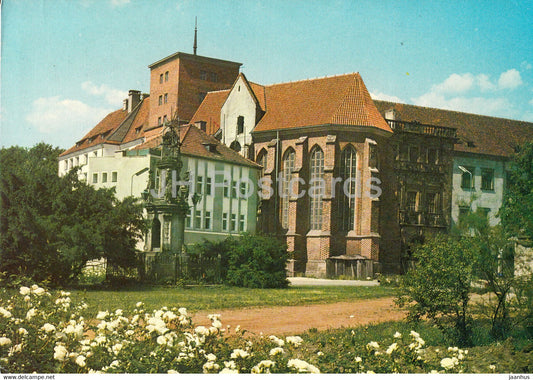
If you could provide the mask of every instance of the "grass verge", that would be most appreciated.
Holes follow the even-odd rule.
[[[146,310],[158,309],[164,306],[171,307],[184,307],[193,312],[202,310],[273,306],[290,306],[310,304],[332,303],[346,301],[394,296],[395,288],[377,286],[369,287],[334,286],[312,286],[290,287],[286,289],[253,289],[223,286],[166,287],[162,286],[137,286],[115,290],[71,290],[73,301],[87,301],[90,313],[95,313],[101,310],[132,309],[137,302],[143,302],[146,306]]]

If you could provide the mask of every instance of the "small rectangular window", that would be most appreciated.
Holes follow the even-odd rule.
[[[464,189],[474,189],[475,184],[474,181],[474,172],[475,168],[471,167],[465,167],[466,171],[463,171],[462,174],[461,183],[461,187]]]
[[[378,166],[378,159],[377,146],[374,144],[369,144],[369,167],[372,168],[377,168]]]
[[[232,181],[231,192],[231,197],[233,198],[237,198],[237,183],[236,181]]]
[[[232,232],[237,230],[237,227],[236,214],[231,214],[230,228]]]
[[[205,214],[204,224],[204,228],[208,230],[211,229],[211,213],[210,211],[206,211]]]
[[[244,215],[240,215],[239,218],[239,231],[244,232],[245,230],[245,217]]]
[[[247,191],[247,186],[246,182],[240,182],[239,193],[239,198],[245,198]]]
[[[202,225],[202,214],[201,210],[197,210],[196,212],[195,210],[194,227],[195,228],[200,229]]]
[[[409,149],[409,161],[412,162],[418,162],[419,154],[419,148],[415,146],[410,146]]]
[[[211,72],[210,75],[210,80],[213,82],[217,82],[218,80],[218,78],[217,73]]]
[[[161,123],[162,119],[161,117],[160,117],[158,117],[158,121],[157,124],[159,125],[163,124]]]
[[[107,173],[102,173],[102,183],[106,183],[107,181]]]
[[[228,213],[223,213],[222,216],[222,229],[223,231],[227,231],[228,229]]]
[[[437,164],[438,162],[438,152],[437,148],[428,148],[427,153],[427,162],[430,164]]]
[[[408,159],[409,154],[408,150],[408,146],[404,144],[400,144],[402,145],[399,145],[399,160],[402,161],[407,161]]]
[[[169,79],[169,71],[166,71],[165,74],[165,81],[166,83]]]
[[[161,94],[158,99],[158,105],[162,105],[163,103],[163,97]]]
[[[116,183],[118,178],[118,172],[114,171],[113,173],[112,171],[112,182]]]
[[[418,192],[414,191],[410,191],[408,192],[407,193],[406,206],[406,210],[411,212],[415,212],[418,211]]]
[[[225,180],[224,179],[223,188],[223,193],[224,197],[229,197],[229,181]]]
[[[490,191],[494,190],[494,169],[482,169],[481,172],[481,189]]]
[[[92,183],[98,183],[98,173],[93,173],[92,179]]]
[[[191,210],[189,209],[187,210],[186,219],[186,226],[187,228],[191,228],[192,219],[191,216]]]
[[[163,82],[163,74],[160,74],[160,76],[159,81],[161,85]]]
[[[203,177],[201,176],[197,176],[196,187],[195,192],[199,194],[202,194],[203,192]]]
[[[163,123],[165,124],[167,121],[167,115],[164,115],[163,118]]]
[[[212,195],[212,179],[211,177],[207,177],[206,180],[206,189],[205,191],[206,195]]]
[[[168,102],[168,93],[165,93],[164,96],[164,103],[167,104]]]
[[[200,79],[202,80],[206,80],[208,79],[208,75],[207,71],[203,70],[201,70],[200,73]]]

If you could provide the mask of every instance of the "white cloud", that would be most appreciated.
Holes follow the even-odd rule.
[[[71,136],[77,136],[100,121],[105,115],[113,110],[92,107],[78,100],[66,99],[62,99],[58,96],[53,97],[39,98],[32,103],[30,113],[26,116],[26,120],[37,128],[38,131],[45,134],[60,133],[67,133]]]
[[[96,85],[90,81],[82,82],[81,88],[86,92],[92,95],[100,96],[104,97],[107,102],[111,105],[121,105],[122,101],[128,96],[128,92],[114,89],[104,84],[100,85],[101,86]]]
[[[513,89],[519,86],[523,83],[519,71],[515,69],[511,69],[501,74],[499,78],[498,83],[499,88],[504,89]]]
[[[483,97],[455,97],[447,98],[441,95],[430,92],[419,97],[412,99],[416,105],[429,107],[446,109],[477,114],[492,115],[499,115],[503,117],[513,117],[513,105],[505,98],[499,97],[495,98]]]
[[[405,103],[402,99],[393,95],[389,95],[381,92],[370,92],[370,97],[371,95],[372,99],[376,99],[380,100],[389,101],[397,103]]]
[[[111,0],[111,5],[114,7],[119,7],[130,3],[130,0]]]
[[[470,73],[462,74],[456,74],[454,73],[448,77],[445,81],[439,84],[432,86],[432,92],[444,94],[449,93],[451,94],[456,93],[463,93],[471,89],[474,84],[475,80],[474,76]]]
[[[484,74],[480,74],[476,76],[477,83],[481,91],[492,91],[496,89],[496,85],[490,81],[490,79],[488,75]]]

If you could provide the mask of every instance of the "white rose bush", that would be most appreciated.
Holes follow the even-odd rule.
[[[325,354],[306,345],[306,341],[298,336],[255,336],[237,327],[224,326],[218,314],[207,315],[209,324],[194,326],[185,308],[163,308],[149,312],[140,301],[129,310],[100,311],[94,316],[87,315],[87,304],[73,304],[68,292],[60,291],[52,293],[38,286],[20,288],[19,292],[9,298],[2,296],[0,304],[0,373],[255,373],[318,373],[330,370],[331,362],[335,363],[334,353]],[[365,345],[348,347],[342,356],[351,355],[348,363],[343,363],[346,372],[361,373],[460,372],[464,370],[463,361],[468,352],[453,347],[442,351],[426,348],[425,341],[413,330],[410,334],[395,333],[388,342],[369,342]]]

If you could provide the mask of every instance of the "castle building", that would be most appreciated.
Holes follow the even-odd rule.
[[[177,52],[150,65],[150,95],[131,90],[121,109],[110,113],[88,133],[60,156],[58,173],[62,175],[74,167],[80,167],[80,177],[96,187],[115,187],[119,198],[141,195],[148,183],[159,183],[158,163],[161,159],[160,146],[167,122],[172,120],[178,123],[185,172],[189,173],[192,193],[201,196],[186,218],[185,241],[188,245],[206,239],[220,239],[229,234],[257,231],[275,236],[285,242],[292,255],[288,269],[289,274],[300,273],[317,276],[371,276],[378,272],[401,273],[408,268],[412,246],[437,233],[449,231],[463,212],[479,209],[487,213],[492,224],[498,223],[497,213],[502,203],[506,176],[512,155],[519,145],[533,138],[533,123],[402,104],[372,99],[359,73],[262,86],[249,80],[239,71],[240,63]],[[158,215],[161,228],[149,236],[150,250],[156,252],[159,246],[167,244],[172,227],[163,215]]]

